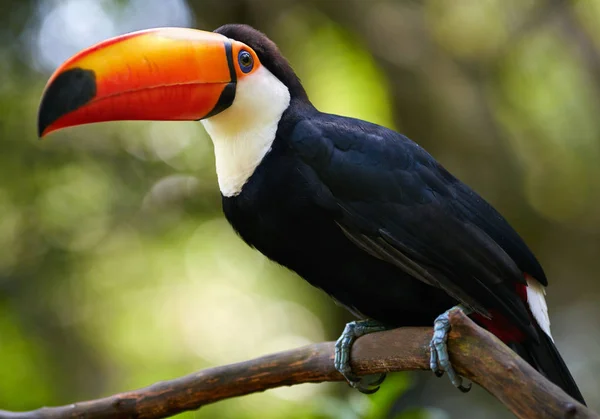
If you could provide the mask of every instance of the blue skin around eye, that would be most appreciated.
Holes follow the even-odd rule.
[[[241,51],[238,56],[238,61],[240,65],[241,70],[245,73],[247,73],[251,71],[253,67],[253,63],[252,56],[246,51]],[[247,65],[242,64],[242,58],[246,58],[244,57],[247,56],[250,58],[250,63],[251,64]]]

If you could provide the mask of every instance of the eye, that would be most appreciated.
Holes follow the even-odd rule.
[[[253,58],[251,54],[247,51],[240,51],[240,52],[238,56],[238,61],[242,72],[247,73],[251,71],[253,67]]]

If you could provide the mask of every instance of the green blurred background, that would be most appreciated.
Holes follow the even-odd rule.
[[[36,107],[50,72],[75,52],[105,38],[133,30],[159,26],[185,26],[211,30],[230,21],[248,23],[267,33],[280,47],[302,79],[315,105],[325,111],[358,117],[397,129],[423,145],[444,165],[495,205],[525,238],[545,267],[551,284],[548,295],[555,339],[591,407],[600,411],[600,112],[600,0],[384,0],[310,1],[288,0],[0,0],[0,359],[0,408],[19,410],[66,403],[129,390],[212,366],[229,363],[313,342],[335,339],[350,316],[317,290],[245,246],[233,233],[221,214],[211,143],[199,123],[115,123],[86,126],[63,131],[40,143],[36,137]],[[219,403],[184,415],[197,418],[509,418],[509,412],[480,388],[462,396],[446,382],[426,372],[391,376],[380,393],[370,397],[349,391],[343,383],[295,386]]]

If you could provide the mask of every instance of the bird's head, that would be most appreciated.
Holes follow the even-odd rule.
[[[48,82],[43,94],[38,116],[38,129],[40,137],[62,128],[96,122],[123,120],[209,120],[216,135],[234,134],[239,127],[261,126],[261,120],[266,121],[279,118],[293,97],[307,98],[297,77],[274,43],[257,30],[245,25],[226,25],[212,32],[181,28],[164,28],[147,30],[128,34],[107,40],[78,53],[58,68]]]

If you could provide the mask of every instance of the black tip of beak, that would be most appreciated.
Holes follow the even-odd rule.
[[[78,68],[72,68],[58,75],[46,89],[43,95],[38,112],[38,136],[41,137],[48,126],[49,126],[61,117],[76,110],[91,101],[96,95],[96,80],[95,73],[91,70],[86,70]]]

